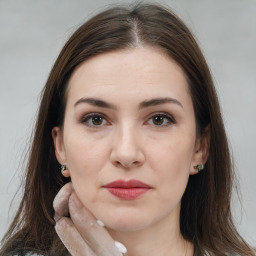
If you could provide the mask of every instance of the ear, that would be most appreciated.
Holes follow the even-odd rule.
[[[190,174],[193,175],[198,173],[199,172],[198,169],[193,168],[197,165],[205,165],[205,164],[207,161],[209,155],[210,137],[210,128],[208,125],[204,130],[204,131],[200,137],[196,139],[196,141],[194,149],[194,154],[191,163],[190,170]]]
[[[52,138],[54,143],[55,153],[57,159],[60,164],[65,165],[66,165],[67,158],[66,160],[66,154],[64,145],[63,140],[63,134],[61,129],[59,128],[61,127],[54,127],[52,130]],[[62,171],[63,176],[68,177],[70,177],[69,171],[66,169]]]

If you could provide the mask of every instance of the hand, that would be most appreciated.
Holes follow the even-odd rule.
[[[116,243],[111,237],[105,228],[98,224],[97,220],[95,218],[82,204],[75,193],[71,183],[68,183],[61,189],[54,199],[53,206],[55,210],[55,222],[56,220],[55,230],[65,246],[72,256],[121,256],[122,254],[118,249],[115,243]],[[66,216],[70,215],[70,217]]]

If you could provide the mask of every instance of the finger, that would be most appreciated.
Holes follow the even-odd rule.
[[[69,182],[62,187],[56,196],[53,202],[53,206],[55,211],[55,215],[54,217],[55,221],[57,221],[61,218],[67,216],[68,216],[69,212],[68,205],[69,198],[73,190],[71,182]]]
[[[57,221],[57,222],[55,226],[55,229],[62,242],[72,256],[97,256],[89,247],[84,241],[75,227],[71,219],[66,217],[64,217]]]
[[[122,255],[116,246],[113,240],[109,234],[106,229],[99,225],[98,224],[95,217],[84,207],[74,192],[73,192],[69,199],[69,205],[70,215],[73,222],[81,236],[86,242],[92,250],[96,255],[113,256],[120,256]]]

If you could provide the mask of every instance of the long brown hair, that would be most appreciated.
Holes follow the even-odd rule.
[[[46,255],[64,255],[66,250],[54,230],[55,223],[53,219],[54,212],[52,204],[55,195],[64,184],[69,181],[62,176],[55,155],[51,133],[53,126],[62,126],[65,113],[66,91],[67,83],[72,73],[77,66],[92,56],[106,52],[135,47],[139,45],[147,45],[161,48],[182,67],[188,82],[195,112],[198,135],[204,133],[207,126],[210,130],[210,153],[204,171],[189,178],[188,184],[182,199],[180,218],[180,227],[183,237],[194,244],[201,254],[207,253],[211,255],[224,255],[236,253],[240,255],[255,255],[250,248],[237,232],[232,220],[230,203],[233,179],[233,173],[228,145],[217,97],[209,69],[205,60],[194,38],[189,30],[175,14],[161,6],[152,4],[138,4],[132,7],[115,7],[102,12],[92,18],[78,29],[71,37],[65,45],[55,63],[42,93],[39,111],[26,172],[26,179],[23,197],[16,215],[2,242],[1,255],[24,254],[29,251],[37,252]]]

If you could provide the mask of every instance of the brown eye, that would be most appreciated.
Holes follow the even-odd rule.
[[[104,120],[101,116],[93,116],[95,117],[91,117],[91,123],[94,125],[99,126],[97,125],[102,125],[102,124]]]
[[[82,118],[81,122],[85,124],[86,126],[94,128],[98,128],[106,125],[109,125],[109,123],[104,116],[94,113],[96,114],[91,113],[93,114],[90,114]]]
[[[154,116],[152,119],[153,124],[156,125],[162,125],[164,123],[165,119],[163,116]]]
[[[152,116],[151,117],[148,121],[148,124],[155,126],[161,127],[165,127],[171,124],[175,123],[175,122],[172,116],[169,115],[164,113],[158,113]]]

